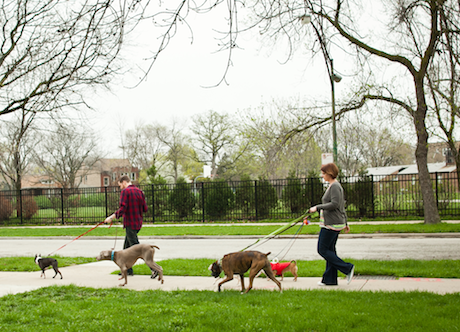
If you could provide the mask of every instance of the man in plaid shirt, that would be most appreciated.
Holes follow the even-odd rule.
[[[139,243],[137,235],[142,226],[143,220],[143,213],[147,212],[147,206],[144,193],[138,188],[134,186],[128,176],[124,175],[119,179],[118,184],[121,190],[120,201],[120,205],[119,209],[105,220],[105,222],[111,222],[113,219],[123,217],[123,227],[126,231],[126,234],[123,248],[125,249]],[[128,271],[128,275],[133,275],[133,271],[131,267]]]

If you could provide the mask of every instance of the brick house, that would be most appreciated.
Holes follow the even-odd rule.
[[[124,175],[128,175],[131,180],[134,184],[138,183],[140,170],[138,168],[132,166],[128,159],[102,159],[97,162],[87,174],[82,176],[80,188],[89,187],[100,187],[117,186],[119,178]]]
[[[80,182],[79,188],[98,188],[112,186],[118,186],[118,179],[124,175],[128,175],[134,184],[137,184],[139,177],[139,169],[132,166],[128,159],[100,159],[90,170],[80,171],[77,175],[77,183]],[[41,193],[41,189],[51,189],[62,187],[47,176],[35,175],[24,175],[22,182],[22,188],[36,190]]]

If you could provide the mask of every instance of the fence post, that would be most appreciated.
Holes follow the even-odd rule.
[[[63,188],[61,188],[61,223],[63,226],[64,222],[64,197]]]
[[[18,206],[21,219],[19,220],[21,220],[21,224],[23,224],[23,219],[22,202],[22,189],[20,189],[19,194],[19,206]]]
[[[104,187],[105,195],[105,213],[106,211],[105,215],[107,219],[108,216],[108,198],[107,187]]]
[[[435,172],[435,183],[436,199],[436,203],[438,209],[439,207],[439,203],[438,199],[439,201],[438,192],[438,172]]]
[[[152,223],[156,222],[155,221],[155,205],[154,203],[155,201],[154,194],[155,196],[154,191],[154,184],[151,184],[152,198]]]
[[[374,182],[373,175],[371,175],[371,186],[372,192],[371,190],[372,194],[372,218],[375,219],[375,205],[374,188]]]
[[[254,194],[255,208],[255,212],[256,214],[255,219],[257,222],[258,218],[258,203],[257,186],[257,180],[254,180],[255,184],[254,185],[255,192]]]
[[[202,210],[202,221],[204,224],[205,220],[205,198],[204,200],[205,192],[205,183],[203,182],[201,182],[202,188],[201,196]]]
[[[313,203],[314,201],[314,184],[312,176],[311,178],[310,176],[309,183],[311,193],[310,198],[309,206],[308,208],[314,205]]]

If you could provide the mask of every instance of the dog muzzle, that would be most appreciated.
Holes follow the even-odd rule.
[[[218,278],[219,277],[221,273],[221,269],[220,266],[215,263],[212,263],[207,269],[211,271],[211,275],[216,278]],[[220,271],[217,271],[218,270]]]

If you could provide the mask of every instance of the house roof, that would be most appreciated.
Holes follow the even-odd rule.
[[[409,174],[418,174],[418,168],[416,164],[412,164],[410,165],[405,165],[382,167],[375,167],[367,169],[368,175],[379,176],[399,174],[403,175],[404,174],[408,175]],[[448,172],[448,173],[452,172],[456,170],[456,165],[448,165],[444,162],[441,163],[431,163],[427,164],[429,173],[444,172]]]
[[[116,159],[112,158],[110,159],[101,159],[100,162],[100,169],[104,171],[109,171],[113,168],[118,167],[127,167],[131,168],[132,166],[128,159]]]
[[[404,170],[411,166],[412,165],[400,165],[396,166],[378,167],[372,167],[367,169],[368,175],[380,176],[385,175],[390,175],[399,173]]]
[[[441,163],[431,163],[427,164],[429,173],[444,172],[450,172],[455,171],[456,167],[455,165],[447,165],[443,162]],[[401,174],[418,174],[418,170],[417,165],[413,164],[415,165],[411,165],[407,168],[400,172],[398,173]]]

